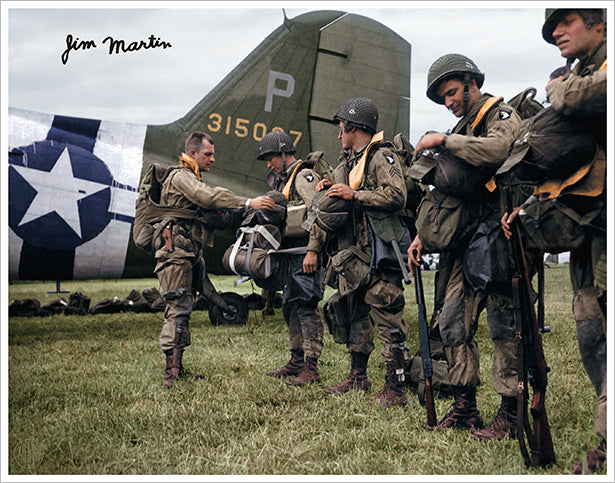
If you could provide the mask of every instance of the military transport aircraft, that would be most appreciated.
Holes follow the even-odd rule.
[[[289,19],[284,15],[283,23],[274,31],[208,94],[182,118],[165,125],[144,125],[112,122],[9,109],[9,280],[56,280],[152,277],[153,258],[136,248],[132,242],[131,229],[140,178],[152,163],[167,165],[176,164],[188,134],[196,130],[207,131],[214,137],[218,161],[206,175],[208,185],[227,187],[239,195],[250,197],[268,192],[266,164],[255,159],[258,141],[270,130],[283,129],[291,135],[301,158],[313,150],[323,150],[329,162],[335,164],[340,147],[332,117],[343,101],[352,96],[364,96],[375,100],[380,112],[380,127],[391,139],[396,132],[409,132],[410,44],[385,26],[369,18],[337,11],[315,11]],[[216,234],[215,249],[206,251],[208,272],[227,273],[221,263],[222,255],[234,238],[234,232]]]

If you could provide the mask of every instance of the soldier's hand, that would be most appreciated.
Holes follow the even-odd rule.
[[[306,273],[313,273],[316,271],[317,267],[318,256],[317,252],[311,251],[307,251],[303,261],[303,271]]]
[[[317,191],[321,191],[326,188],[330,187],[332,183],[329,180],[325,179],[321,179],[317,185],[315,189]]]
[[[421,255],[423,246],[418,235],[414,239],[409,247],[407,252],[408,256],[408,265],[410,270],[412,270],[412,265],[416,265],[420,267],[422,260]]]
[[[550,75],[550,80],[564,80],[568,78],[571,73],[571,65],[567,63],[565,66],[555,69]]]
[[[502,229],[507,239],[510,239],[512,235],[511,225],[513,221],[521,210],[521,207],[515,207],[509,216],[507,212],[501,217],[501,223]]]
[[[349,186],[344,184],[339,183],[331,186],[328,190],[326,194],[329,196],[340,197],[346,200],[352,200],[354,196],[354,191]]]
[[[416,146],[415,151],[414,157],[416,157],[421,150],[435,147],[440,146],[444,143],[445,135],[442,133],[436,132],[432,132],[424,135],[419,141]]]
[[[271,198],[267,196],[260,196],[250,200],[250,205],[249,203],[250,208],[255,209],[263,209],[270,210],[275,207],[275,201]]]

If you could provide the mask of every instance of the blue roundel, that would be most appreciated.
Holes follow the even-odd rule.
[[[13,231],[26,242],[33,246],[56,250],[70,250],[96,237],[107,225],[112,217],[109,211],[113,178],[106,164],[91,152],[79,146],[49,140],[14,149],[9,153],[9,224]]]

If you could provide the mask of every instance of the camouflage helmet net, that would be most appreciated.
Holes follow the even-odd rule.
[[[345,101],[333,117],[334,121],[346,121],[372,134],[376,133],[378,121],[378,111],[377,107],[373,101],[364,97],[354,97]]]
[[[260,141],[257,150],[257,160],[263,160],[267,154],[274,153],[283,153],[294,154],[296,151],[291,137],[285,131],[273,131],[266,134]]]
[[[434,61],[428,71],[427,88],[427,95],[430,99],[438,104],[443,104],[444,102],[440,97],[437,92],[441,83],[447,78],[454,75],[465,76],[463,75],[468,74],[475,79],[479,90],[482,86],[484,81],[484,75],[470,58],[460,54],[451,53],[442,56]]]

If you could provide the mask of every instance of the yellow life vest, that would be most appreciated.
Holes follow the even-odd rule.
[[[349,174],[349,185],[353,190],[357,190],[360,186],[363,178],[366,165],[367,161],[367,156],[372,146],[376,143],[380,142],[384,140],[384,133],[385,132],[381,131],[375,134],[374,134],[369,143],[357,165],[353,168]]]
[[[193,158],[183,153],[179,157],[179,164],[184,166],[187,169],[194,173],[197,177],[200,182],[201,180],[200,171],[196,162]]]
[[[299,170],[303,164],[303,162],[299,162],[293,171],[289,179],[283,189],[282,192],[287,200],[289,200],[290,193],[293,182]]]

